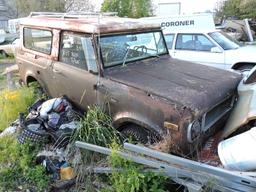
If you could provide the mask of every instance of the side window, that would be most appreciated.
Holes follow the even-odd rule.
[[[201,34],[178,34],[178,35],[176,43],[176,49],[185,50],[203,51],[210,51],[212,47],[216,46],[205,36]]]
[[[187,50],[194,50],[193,41],[193,35],[187,34],[178,34],[176,42],[176,46],[175,47],[176,49]]]
[[[61,36],[60,51],[59,57],[59,61],[82,69],[89,70],[94,71],[92,72],[97,72],[96,57],[95,58],[94,48],[93,50],[91,39],[82,35],[69,32],[63,32]]]
[[[211,48],[215,47],[215,46],[206,36],[202,35],[198,35],[198,41],[200,44],[200,49],[198,50],[203,51],[211,51]]]
[[[24,46],[29,49],[37,51],[43,53],[47,54],[51,54],[52,40],[52,35],[51,31],[47,30],[36,29],[28,28],[24,28],[24,38],[23,36],[24,42]]]
[[[168,49],[172,49],[173,40],[174,38],[174,34],[165,34],[165,36],[164,34],[165,38]]]

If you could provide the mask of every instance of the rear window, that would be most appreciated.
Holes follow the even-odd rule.
[[[23,38],[24,42],[24,46],[29,49],[37,51],[42,53],[49,54],[51,53],[52,41],[52,32],[48,30],[35,29],[29,28],[24,28],[24,34]]]

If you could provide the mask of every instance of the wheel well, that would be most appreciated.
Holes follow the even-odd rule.
[[[136,123],[131,122],[127,122],[123,124],[118,128],[118,131],[122,132],[123,131],[130,126],[140,127],[142,129],[138,129],[138,131],[141,131],[145,133],[143,134],[146,134],[147,139],[148,137],[148,142],[153,143],[160,141],[162,138],[163,137],[159,133],[154,130],[138,124]]]
[[[26,84],[28,85],[33,82],[38,82],[37,79],[31,76],[28,76],[26,80]]]
[[[142,125],[138,123],[132,122],[124,122],[116,128],[118,129],[116,130],[121,131],[126,127],[130,125],[134,125],[140,127],[146,131],[150,133],[153,133],[161,135],[159,134],[161,133],[156,130],[152,128],[145,126]]]
[[[248,63],[237,63],[232,66],[232,69],[236,70],[243,66],[248,65],[250,65],[255,66],[256,64],[256,63],[250,63],[246,62]]]
[[[123,131],[121,130],[130,125],[135,125],[140,127],[148,131],[152,131],[146,127],[134,122],[124,122],[118,126],[117,129],[119,131]]]

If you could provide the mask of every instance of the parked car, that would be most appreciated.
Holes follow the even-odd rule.
[[[241,78],[240,74],[183,61],[176,60],[171,58],[160,26],[152,24],[145,24],[133,19],[104,16],[98,16],[39,13],[34,13],[20,22],[21,40],[21,45],[17,53],[17,59],[20,75],[25,84],[37,81],[50,96],[55,97],[65,95],[85,111],[89,105],[105,105],[113,118],[113,125],[125,135],[134,137],[144,143],[153,141],[153,136],[160,137],[170,132],[170,138],[180,151],[180,153],[187,153],[194,150],[210,135],[224,124],[233,105],[237,94],[235,89]]]
[[[256,50],[256,46],[245,46],[240,44],[224,33],[215,29],[213,18],[211,14],[197,14],[193,15],[182,15],[176,16],[154,17],[141,18],[142,22],[147,23],[157,23],[162,26],[162,27],[170,55],[174,58],[193,62],[223,69],[233,69],[245,72],[250,71],[256,64],[256,59],[255,54]]]
[[[15,51],[19,45],[20,40],[21,39],[17,38],[15,39],[11,42],[5,42],[2,44],[0,44],[0,55],[4,56],[5,57],[12,55],[15,55]]]

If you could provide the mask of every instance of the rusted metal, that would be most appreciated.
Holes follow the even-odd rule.
[[[29,17],[21,20],[20,25],[23,26],[44,27],[46,26],[53,29],[65,30],[69,30],[78,32],[91,33],[101,33],[101,34],[117,32],[130,32],[135,30],[138,31],[143,31],[144,28],[149,29],[149,28],[154,29],[159,29],[160,25],[156,24],[147,24],[143,23],[136,19],[125,18],[113,17],[104,17],[100,18],[96,16],[85,17],[81,18],[63,18],[57,17],[57,18],[41,16],[40,15],[35,17]],[[47,23],[47,25],[44,24]]]
[[[21,42],[23,42],[23,29],[26,27],[52,31],[51,54],[47,54],[29,49],[22,44],[17,55],[17,60],[22,80],[27,84],[34,79],[39,82],[49,95],[56,97],[63,95],[67,96],[78,106],[86,110],[88,106],[96,104],[101,105],[107,105],[110,113],[113,119],[113,123],[116,128],[122,130],[125,125],[130,124],[136,124],[159,135],[166,135],[167,132],[171,132],[172,143],[174,143],[186,154],[196,149],[198,143],[202,144],[214,131],[218,129],[224,124],[231,106],[221,105],[229,102],[236,94],[236,87],[241,78],[238,74],[201,65],[197,65],[187,62],[175,60],[170,57],[167,51],[161,55],[134,62],[130,62],[126,66],[122,65],[116,66],[109,68],[104,68],[102,60],[101,50],[98,43],[101,36],[131,34],[131,36],[138,32],[148,32],[157,31],[159,35],[163,35],[159,26],[142,24],[133,19],[120,18],[116,17],[104,17],[100,19],[94,16],[86,18],[57,18],[44,16],[40,16],[31,17],[24,19],[21,23]],[[93,47],[98,71],[97,73],[87,71],[60,61],[60,37],[62,32],[67,30],[84,37],[90,39]],[[187,127],[192,127],[192,123],[197,121],[200,125],[197,135],[191,139],[193,132],[191,128],[189,133]],[[164,122],[174,125],[171,129],[166,129]],[[164,42],[163,46],[167,46]]]
[[[188,187],[189,190],[191,186],[194,191],[201,191],[205,187],[210,186],[210,190],[215,191],[220,191],[235,192],[242,191],[247,192],[251,191],[251,192],[255,191],[256,185],[256,179],[247,175],[243,175],[242,173],[238,172],[234,172],[215,167],[173,155],[153,150],[142,146],[134,145],[129,143],[125,143],[123,148],[127,151],[119,150],[115,152],[121,157],[135,162],[146,166],[150,168],[154,168],[156,172],[167,175],[170,179],[180,184]],[[77,147],[107,155],[111,155],[111,149],[79,141],[76,141],[75,145]],[[111,171],[111,169],[109,170],[103,169],[102,172]],[[94,171],[101,172],[99,169]]]

